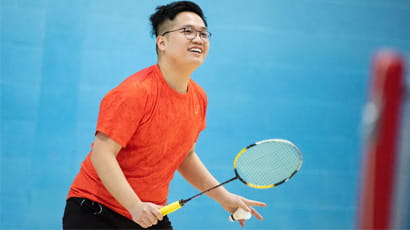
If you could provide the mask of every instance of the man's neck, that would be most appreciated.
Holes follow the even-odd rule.
[[[188,88],[188,84],[193,70],[185,68],[174,68],[176,67],[167,62],[162,61],[158,61],[158,64],[161,72],[164,77],[165,81],[167,82],[170,87],[179,93],[184,94],[187,92]]]

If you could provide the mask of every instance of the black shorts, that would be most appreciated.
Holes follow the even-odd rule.
[[[66,206],[64,211],[63,222],[63,230],[74,229],[161,229],[172,230],[171,223],[166,215],[161,222],[160,220],[157,225],[152,226],[149,228],[143,228],[139,225],[131,220],[121,215],[98,203],[88,199],[74,197],[76,198],[69,198],[66,202]]]

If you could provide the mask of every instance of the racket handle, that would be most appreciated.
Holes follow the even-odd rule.
[[[241,208],[238,208],[236,211],[229,216],[229,221],[232,222],[236,220],[241,220],[241,219],[245,220],[250,219],[252,215],[251,214],[251,213],[246,211]]]
[[[180,201],[176,201],[161,208],[160,211],[163,216],[165,216],[179,209],[183,206],[183,202],[181,202],[181,199]]]

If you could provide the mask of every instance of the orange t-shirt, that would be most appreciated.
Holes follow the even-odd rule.
[[[196,141],[200,133],[205,127],[205,120],[207,100],[204,90],[192,80],[189,81],[187,94],[179,94],[170,87],[163,77],[158,65],[153,65],[132,75],[111,91],[104,97],[101,103],[97,126],[97,132],[102,132],[120,144],[122,148],[118,154],[117,159],[124,174],[133,189],[142,201],[166,205],[169,185],[174,173]],[[99,178],[90,160],[90,153],[82,164],[79,172],[72,185],[67,197],[84,197],[100,203],[122,215],[132,219],[127,210],[118,203],[106,189]]]

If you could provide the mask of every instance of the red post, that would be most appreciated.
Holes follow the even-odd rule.
[[[371,80],[371,88],[369,102],[364,117],[365,124],[368,131],[365,146],[365,154],[363,160],[363,172],[361,176],[361,186],[358,219],[358,229],[390,229],[391,223],[391,216],[393,202],[395,170],[400,119],[400,114],[405,87],[404,76],[404,61],[400,55],[391,51],[382,51],[377,54],[374,59]]]

